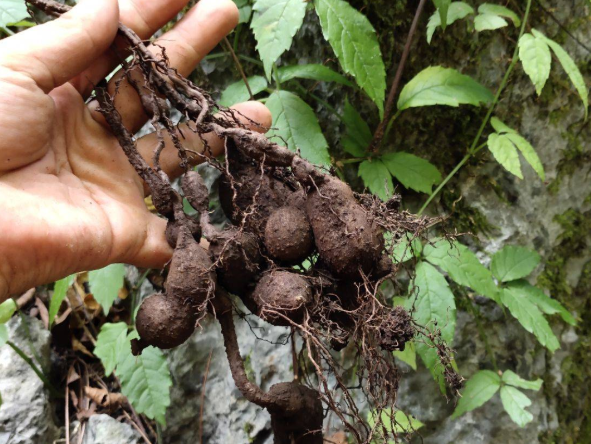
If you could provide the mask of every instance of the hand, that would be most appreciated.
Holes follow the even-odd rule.
[[[123,47],[111,46],[115,39],[118,20],[130,27],[143,39],[147,39],[185,6],[189,0],[84,0],[61,18],[0,41],[0,301],[34,286],[51,282],[75,272],[103,267],[111,263],[127,263],[144,267],[162,267],[173,253],[164,238],[166,221],[149,212],[144,203],[144,185],[133,169],[96,108],[96,102],[85,103],[95,85],[115,68]],[[156,44],[165,47],[172,66],[187,76],[205,55],[238,23],[238,12],[232,0],[201,0],[176,26],[161,37]],[[124,81],[115,102],[127,128],[135,133],[147,120],[135,91]],[[264,106],[254,101],[236,106],[241,113],[265,127],[270,126],[270,114]],[[172,178],[182,173],[174,147],[166,147],[161,159],[162,167]],[[138,150],[149,160],[156,141],[153,134],[138,140]],[[203,151],[202,142],[186,130],[186,148],[196,151]],[[216,156],[223,150],[223,142],[213,134],[207,138]],[[159,48],[151,48],[159,54]]]

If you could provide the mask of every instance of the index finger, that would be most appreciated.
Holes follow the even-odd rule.
[[[119,12],[117,0],[81,0],[79,4],[55,20],[32,28],[0,41],[0,65],[24,74],[30,76],[45,93],[67,82],[86,68],[109,47],[116,35],[118,24]]]

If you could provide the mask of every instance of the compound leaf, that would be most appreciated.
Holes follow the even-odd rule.
[[[537,94],[540,95],[543,88],[550,74],[551,62],[551,56],[549,46],[542,38],[538,38],[526,32],[520,39],[518,43],[519,49],[519,57],[522,63],[525,72],[530,78],[536,89]]]
[[[397,152],[384,155],[381,159],[387,167],[391,174],[404,186],[423,193],[430,194],[433,186],[441,181],[441,174],[435,166],[426,160],[409,153],[403,152]]]
[[[279,136],[285,140],[289,148],[295,152],[298,148],[304,158],[315,164],[324,165],[330,165],[330,159],[327,142],[321,130],[316,116],[312,108],[296,95],[284,90],[279,90],[272,93],[266,103],[273,116],[272,130],[268,132],[268,137]]]
[[[501,385],[501,377],[496,373],[489,370],[481,370],[476,373],[467,381],[461,397],[451,417],[453,420],[465,413],[473,410],[481,406],[493,397],[499,389]]]
[[[103,308],[105,315],[108,313],[113,303],[117,297],[120,289],[124,287],[125,266],[122,264],[112,264],[98,270],[89,271],[89,286],[94,298]]]
[[[257,49],[262,60],[267,78],[270,79],[273,65],[282,54],[291,47],[293,38],[302,25],[306,10],[306,2],[299,0],[256,0],[253,5],[254,15],[251,23],[251,27],[257,41]]]
[[[442,105],[457,107],[461,104],[470,104],[475,106],[492,101],[493,95],[489,90],[468,76],[462,74],[451,68],[444,68],[440,66],[435,66],[424,69],[405,85],[400,94],[397,106],[399,110],[415,107]]]
[[[506,282],[522,278],[530,274],[540,262],[540,255],[536,252],[523,247],[507,245],[493,255],[491,263],[491,270],[494,276],[501,282]]]
[[[358,174],[371,192],[379,197],[384,201],[389,199],[393,193],[393,188],[392,177],[386,165],[380,159],[364,160],[359,166]]]
[[[358,84],[376,104],[381,114],[383,114],[386,83],[386,72],[375,30],[365,15],[355,9],[347,2],[343,0],[316,0],[315,5],[325,39],[330,43],[344,71],[353,76]]]

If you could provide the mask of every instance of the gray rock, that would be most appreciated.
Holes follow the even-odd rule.
[[[28,364],[8,345],[4,345],[0,350],[0,393],[2,397],[2,404],[0,408],[0,444],[52,444],[59,436],[59,431],[53,420],[51,406],[48,393],[42,382]],[[47,369],[50,365],[50,335],[39,320],[25,317],[30,335],[30,342],[26,327],[19,316],[14,316],[7,324],[10,340],[31,357],[31,348],[35,350],[43,368]]]
[[[171,406],[167,413],[167,427],[165,431],[165,442],[171,443],[199,442],[200,433],[199,424],[203,423],[203,442],[209,444],[242,443],[255,442],[263,444],[272,442],[270,430],[270,418],[267,412],[245,400],[236,387],[230,374],[220,330],[217,322],[207,318],[203,323],[201,331],[197,331],[187,343],[168,354],[169,363],[174,383],[171,394]],[[288,340],[289,332],[287,328],[271,326],[251,315],[242,320],[236,319],[236,327],[241,353],[244,359],[247,373],[266,391],[275,383],[294,379],[291,364],[291,350]],[[203,378],[210,353],[211,361],[206,384],[202,418],[200,422],[201,399],[203,387]]]
[[[83,441],[83,444],[139,444],[141,437],[138,432],[129,424],[120,422],[108,415],[104,414],[98,414],[90,417],[86,424]]]

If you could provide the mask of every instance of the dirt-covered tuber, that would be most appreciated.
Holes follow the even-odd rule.
[[[164,349],[169,349],[178,346],[187,340],[194,331],[197,318],[194,308],[189,304],[175,298],[169,297],[161,293],[157,293],[145,299],[140,306],[136,318],[136,327],[141,339],[143,346],[151,345]]]
[[[189,304],[196,308],[202,306],[205,301],[212,295],[215,288],[216,277],[210,256],[193,238],[186,227],[184,225],[180,230],[176,247],[174,251],[167,280],[165,285],[166,293],[169,297],[177,299],[184,303]]]
[[[302,321],[305,310],[305,306],[311,302],[313,298],[313,288],[309,281],[303,276],[293,272],[279,270],[275,270],[266,274],[260,279],[251,295],[253,301],[257,308],[260,317],[273,325],[280,326],[291,326],[290,320],[297,323]]]
[[[273,258],[281,262],[290,263],[298,263],[302,261],[312,253],[314,247],[312,229],[304,211],[295,207],[287,206],[278,209],[270,215],[265,228],[264,239],[266,249]]]
[[[380,229],[375,223],[368,211],[357,202],[351,188],[345,183],[334,177],[326,177],[323,183],[316,188],[312,187],[307,199],[307,215],[313,229],[316,247],[322,260],[336,277],[351,279],[358,279],[362,273],[369,274],[376,265],[381,256],[384,245],[383,236]]]

